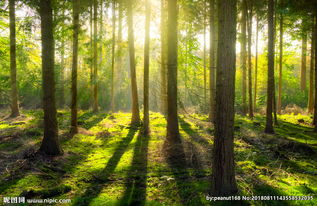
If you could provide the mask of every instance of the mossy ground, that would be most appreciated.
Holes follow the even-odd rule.
[[[185,163],[181,165],[167,159],[168,154],[163,152],[166,122],[163,116],[157,113],[150,113],[151,131],[149,136],[142,135],[140,128],[129,127],[131,114],[125,113],[108,114],[104,113],[95,114],[85,111],[79,111],[79,117],[80,133],[72,138],[68,136],[70,114],[65,111],[59,111],[58,115],[60,134],[64,155],[59,157],[41,157],[34,155],[41,141],[43,124],[41,119],[42,111],[24,111],[23,116],[13,119],[4,120],[0,122],[0,196],[26,196],[32,198],[70,198],[73,205],[203,205],[216,204],[205,199],[210,187],[211,164],[213,136],[213,127],[208,121],[206,115],[179,115],[181,139],[185,158]],[[315,200],[311,201],[247,201],[240,203],[247,205],[317,205],[317,135],[313,133],[310,125],[311,117],[300,115],[279,115],[279,125],[275,126],[276,135],[267,135],[263,133],[265,121],[264,116],[257,116],[252,120],[237,115],[235,123],[235,151],[237,182],[241,195],[269,195],[314,196]],[[225,202],[225,204],[237,205],[237,202]]]

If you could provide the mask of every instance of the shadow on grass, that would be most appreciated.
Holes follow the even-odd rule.
[[[131,167],[128,173],[129,174],[125,181],[126,181],[125,185],[126,189],[121,199],[118,203],[118,205],[138,205],[142,206],[145,205],[146,198],[147,178],[147,171],[148,151],[148,147],[150,136],[141,134],[138,135],[137,141],[134,148],[134,154]]]
[[[183,118],[179,118],[180,125],[181,127],[185,132],[187,134],[191,137],[192,140],[200,144],[206,148],[211,148],[212,146],[209,142],[198,133],[192,129],[190,124],[185,120]]]
[[[86,112],[80,116],[79,115],[78,121],[78,125],[88,130],[99,123],[100,122],[108,116],[110,115],[108,114],[102,113],[98,113],[98,114],[88,111]]]
[[[184,148],[182,140],[176,143],[172,144],[166,140],[164,143],[165,153],[165,158],[171,171],[176,183],[177,193],[180,199],[182,205],[202,205],[201,200],[194,183],[194,178],[190,174]],[[166,192],[172,192],[171,190]]]
[[[81,143],[77,141],[70,143],[70,139],[65,140],[63,138],[61,141],[62,149],[66,144],[71,147],[67,149],[71,152],[66,156],[67,157],[57,161],[57,165],[51,166],[46,164],[47,160],[51,161],[52,157],[39,155],[28,157],[25,159],[20,159],[24,161],[29,161],[28,164],[16,170],[10,172],[7,176],[3,176],[0,180],[0,194],[3,194],[8,188],[13,187],[21,180],[29,175],[32,175],[32,170],[36,168],[40,170],[45,170],[44,172],[49,174],[50,176],[55,178],[54,181],[54,186],[62,181],[63,175],[67,175],[72,173],[78,164],[86,159],[89,154],[93,151],[94,147],[91,145],[87,146],[85,143]],[[77,153],[72,152],[72,147],[74,147],[81,152]],[[47,181],[46,176],[40,176],[39,179],[43,178],[44,183]],[[57,167],[61,168],[57,170],[48,169],[51,167]],[[35,145],[35,147],[39,147],[40,142]],[[103,140],[108,142],[108,138]],[[51,187],[48,184],[47,187]],[[21,190],[25,190],[22,187]]]
[[[121,158],[127,149],[130,143],[134,137],[138,129],[134,128],[131,127],[126,137],[122,139],[122,140],[116,148],[114,153],[110,159],[108,161],[106,167],[94,177],[98,177],[88,186],[83,194],[75,199],[72,205],[81,205],[85,206],[90,204],[92,200],[98,196],[107,183],[109,183],[109,176],[113,173],[119,162]]]

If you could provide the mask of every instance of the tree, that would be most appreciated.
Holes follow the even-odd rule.
[[[62,150],[59,143],[58,136],[58,129],[56,113],[55,96],[55,91],[54,68],[54,48],[53,25],[53,18],[52,11],[51,0],[41,0],[39,4],[39,9],[41,20],[42,51],[42,60],[43,96],[44,123],[44,137],[40,147],[40,151],[48,155],[58,155],[62,154]]]
[[[282,104],[282,81],[283,63],[283,29],[283,12],[280,12],[280,31],[279,48],[280,52],[279,59],[279,75],[278,92],[278,97],[277,110],[278,114],[281,114]],[[283,3],[280,4],[283,6]]]
[[[94,29],[93,28],[94,32],[93,49],[94,49],[93,56],[93,110],[94,112],[98,112],[99,108],[98,107],[98,53],[97,40],[98,42],[97,35],[97,14],[98,0],[94,0],[93,3],[93,9],[94,9],[93,13]]]
[[[253,105],[254,107],[254,111],[256,111],[257,95],[257,86],[258,82],[257,84],[258,74],[258,47],[259,31],[259,18],[257,14],[256,21],[256,45],[255,62],[255,69],[254,86],[254,101]]]
[[[132,116],[131,123],[132,125],[136,125],[140,123],[139,105],[138,100],[138,95],[137,86],[136,75],[135,56],[134,39],[133,18],[133,11],[132,6],[133,2],[134,1],[131,0],[127,1],[127,8],[128,28],[128,38],[129,50],[131,77],[132,100]]]
[[[252,45],[252,26],[253,10],[253,6],[252,1],[248,1],[248,10],[249,10],[247,14],[248,30],[248,84],[249,102],[249,117],[252,119],[254,116],[253,112],[252,89],[252,53],[251,49]]]
[[[210,46],[210,92],[210,103],[209,120],[212,122],[214,122],[215,110],[215,54],[216,46],[215,44],[216,40],[215,23],[215,0],[210,0]]]
[[[207,18],[207,0],[204,0],[204,14],[203,33],[204,37],[203,50],[203,58],[204,76],[204,99],[203,112],[206,112],[207,100],[207,69],[206,48],[206,36]]]
[[[70,132],[72,135],[77,133],[78,131],[77,118],[77,78],[78,58],[78,44],[79,24],[79,0],[73,0],[73,45],[72,74],[72,79],[71,92],[72,96],[71,101],[71,130]]]
[[[213,154],[212,175],[212,195],[217,196],[222,195],[226,196],[236,194],[238,190],[235,179],[234,158],[234,109],[235,87],[236,55],[236,20],[237,10],[236,8],[237,0],[223,0],[218,2],[218,11],[219,24],[218,34],[219,38],[218,45],[217,74],[216,101],[215,124],[215,133]]]
[[[11,117],[15,117],[20,115],[18,103],[18,99],[17,82],[16,78],[17,74],[16,67],[16,32],[15,13],[15,0],[9,0],[9,7],[10,27],[10,68],[11,88]]]
[[[167,43],[168,47],[167,64],[167,75],[168,79],[167,86],[167,136],[168,142],[173,143],[180,142],[179,133],[178,119],[177,104],[177,66],[178,60],[177,62],[178,52],[177,50],[178,46],[178,33],[177,35],[178,29],[177,30],[178,22],[178,13],[177,0],[168,0],[168,34]]]
[[[247,61],[247,33],[247,5],[246,1],[248,0],[242,0],[242,8],[241,27],[241,59],[242,79],[242,112],[245,116],[247,112],[246,93],[246,89],[247,85],[246,81]]]
[[[317,132],[317,42],[315,38],[315,47],[314,45],[315,53],[314,57],[315,59],[315,66],[314,64],[315,68],[315,94],[314,111],[314,117],[313,121],[315,128],[314,126],[314,131]],[[314,12],[315,18],[315,35],[317,32],[317,5],[315,5],[315,14]]]
[[[114,103],[115,105],[114,98],[114,90],[115,88],[114,83],[115,75],[114,77],[115,71],[114,72],[115,66],[115,54],[116,36],[116,4],[115,0],[114,0],[112,4],[113,8],[112,9],[112,26],[113,24],[112,33],[112,51],[111,68],[111,103],[111,111],[114,112]]]
[[[313,95],[314,87],[314,67],[315,61],[314,63],[315,50],[314,52],[315,47],[315,43],[316,39],[315,34],[315,23],[313,19],[312,29],[311,34],[312,34],[311,39],[311,53],[310,66],[309,79],[310,77],[309,84],[309,94],[308,107],[308,111],[309,113],[313,113],[314,107],[314,93]]]
[[[150,24],[151,10],[151,6],[149,0],[146,0],[145,7],[146,5],[146,15],[145,34],[144,53],[144,118],[143,120],[144,132],[146,135],[149,131],[149,64],[150,58],[149,54],[150,44]]]
[[[302,33],[302,55],[301,72],[301,90],[304,91],[306,90],[306,65],[307,49],[307,34],[305,31],[303,35]]]
[[[267,98],[266,119],[266,123],[265,132],[268,133],[274,133],[273,124],[273,119],[272,114],[273,110],[274,80],[274,0],[269,0],[268,3],[268,55],[268,70],[267,91]]]
[[[166,0],[161,0],[161,46],[161,73],[160,71],[161,77],[161,111],[165,116],[167,113],[167,67],[167,59],[166,40],[167,42],[166,29],[167,26],[166,21]]]

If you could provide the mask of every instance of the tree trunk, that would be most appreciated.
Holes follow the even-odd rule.
[[[280,18],[280,35],[279,48],[280,52],[279,61],[279,75],[278,92],[278,99],[277,110],[278,114],[281,114],[282,106],[282,78],[283,60],[283,14],[281,11]]]
[[[310,65],[310,69],[309,92],[308,108],[308,112],[311,114],[312,114],[314,109],[314,93],[313,95],[314,87],[314,67],[315,49],[315,43],[316,39],[315,34],[315,23],[313,18],[312,38],[311,36],[311,54]]]
[[[254,107],[254,111],[256,111],[257,95],[257,84],[258,68],[258,45],[259,29],[259,20],[257,15],[256,24],[256,48],[255,65],[255,69],[254,86],[254,101],[253,105]]]
[[[144,116],[143,123],[144,128],[143,132],[146,134],[148,134],[149,130],[149,66],[150,60],[149,56],[150,42],[150,23],[151,11],[150,0],[146,0],[146,15],[145,34],[144,53]]]
[[[252,45],[252,20],[253,14],[252,8],[253,6],[251,1],[249,1],[249,5],[248,22],[248,83],[249,101],[249,117],[252,119],[254,116],[253,112],[252,89],[252,53],[251,49]]]
[[[79,0],[73,0],[73,55],[72,72],[72,76],[71,95],[72,93],[71,102],[71,130],[70,132],[72,135],[77,133],[78,131],[77,116],[77,79],[78,59],[78,44],[79,24]]]
[[[177,102],[177,68],[178,60],[177,62],[178,54],[177,50],[178,46],[178,29],[177,31],[178,23],[178,11],[177,0],[168,0],[168,36],[167,41],[168,45],[167,68],[167,75],[168,79],[167,86],[168,84],[167,91],[167,101],[168,105],[167,110],[168,108],[167,117],[167,138],[170,143],[175,143],[180,142],[179,131],[178,121]]]
[[[219,38],[218,45],[217,76],[215,124],[215,134],[213,154],[212,175],[212,195],[217,196],[226,196],[235,194],[238,192],[235,178],[234,159],[234,109],[235,87],[236,57],[236,51],[235,47],[236,43],[236,20],[237,10],[236,6],[237,2],[236,0],[220,0],[218,4],[219,15],[219,27],[218,34]]]
[[[274,133],[273,124],[273,119],[272,114],[273,110],[274,80],[274,0],[269,0],[268,3],[268,55],[268,70],[267,91],[267,98],[266,119],[266,123],[265,132],[268,133]]]
[[[61,74],[60,81],[60,107],[63,108],[64,108],[65,104],[65,73],[65,42],[63,39],[61,42],[61,69],[60,74],[61,72],[60,76]]]
[[[53,17],[52,13],[51,0],[41,0],[39,4],[41,21],[42,48],[42,59],[43,97],[44,121],[44,137],[39,150],[48,155],[58,155],[62,154],[62,150],[59,143],[58,136],[58,129],[56,113],[55,96],[55,90],[54,67],[54,48],[53,25]]]
[[[243,115],[246,115],[247,111],[246,94],[246,89],[247,85],[246,80],[247,60],[247,35],[246,37],[247,29],[247,5],[246,0],[242,0],[242,8],[241,27],[241,59],[242,79],[242,111]]]
[[[216,44],[215,46],[216,41],[215,22],[215,0],[210,0],[210,58],[210,103],[209,120],[214,123],[215,111],[215,68],[216,64],[215,59],[215,54]]]
[[[94,20],[94,47],[94,56],[93,63],[94,61],[93,67],[94,65],[93,72],[93,112],[98,112],[99,108],[98,103],[98,49],[97,40],[98,42],[97,33],[97,18],[98,14],[97,10],[98,6],[98,0],[94,0],[93,2],[94,14],[93,22]]]
[[[10,68],[11,88],[11,117],[16,117],[20,115],[19,111],[18,100],[17,82],[16,78],[17,74],[16,69],[16,32],[15,13],[15,0],[9,0],[9,6],[10,26]]]
[[[116,3],[114,0],[112,4],[113,8],[112,9],[112,58],[111,67],[112,65],[111,72],[111,109],[112,113],[113,113],[115,109],[114,106],[114,93],[115,88],[114,84],[115,74],[114,68],[115,70],[115,54],[116,36],[115,30],[116,28],[116,10],[115,5],[116,7]]]
[[[127,7],[128,27],[128,33],[129,51],[130,61],[131,79],[132,99],[132,117],[131,124],[134,125],[138,125],[140,122],[139,106],[138,99],[137,83],[136,78],[135,54],[134,41],[133,19],[133,11],[132,7],[133,1],[131,0],[127,2]]]
[[[90,2],[90,91],[91,89],[90,97],[90,105],[93,110],[94,99],[94,95],[93,97],[94,91],[94,87],[93,89],[94,83],[94,76],[93,72],[94,66],[94,47],[93,30],[93,2]]]
[[[307,49],[307,34],[305,34],[307,33],[303,34],[302,39],[302,55],[301,72],[301,90],[304,91],[306,90],[306,65]]]
[[[317,132],[317,42],[315,38],[315,47],[314,45],[315,53],[314,57],[315,59],[315,66],[314,64],[315,68],[315,94],[314,111],[314,116],[313,123],[315,127],[314,126],[314,131]],[[316,5],[315,12],[315,35],[317,32],[317,7]]]
[[[161,0],[161,111],[165,116],[167,113],[167,67],[167,57],[166,40],[167,42],[166,29],[167,25],[166,23],[167,19],[166,8],[166,0]]]
[[[204,76],[204,101],[203,110],[204,114],[206,112],[207,100],[207,68],[206,51],[206,37],[207,17],[207,0],[204,0],[204,22],[203,26],[204,34],[204,43],[203,54],[203,58]]]

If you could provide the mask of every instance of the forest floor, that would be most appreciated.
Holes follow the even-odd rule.
[[[80,133],[72,138],[68,136],[70,114],[65,111],[59,111],[58,115],[60,134],[64,155],[57,157],[44,157],[36,154],[43,135],[42,111],[38,110],[23,111],[23,115],[17,118],[0,120],[0,206],[4,197],[24,196],[29,199],[52,198],[71,199],[71,203],[63,205],[204,205],[216,204],[206,200],[210,186],[211,167],[213,136],[213,128],[204,115],[179,115],[180,131],[182,139],[181,149],[185,154],[184,164],[177,164],[169,159],[163,149],[166,129],[166,122],[163,116],[157,113],[151,113],[151,134],[147,137],[141,134],[140,128],[129,127],[131,113],[116,113],[111,115],[106,113],[95,114],[85,111],[79,111]],[[236,115],[235,128],[235,145],[236,177],[239,189],[240,195],[251,196],[267,195],[272,196],[315,196],[313,201],[249,201],[239,202],[244,205],[317,205],[317,134],[313,133],[310,125],[311,117],[302,115],[279,115],[279,125],[275,127],[276,135],[268,135],[263,133],[265,122],[264,116],[256,116],[253,120]],[[222,202],[222,203],[236,205],[238,202]]]

